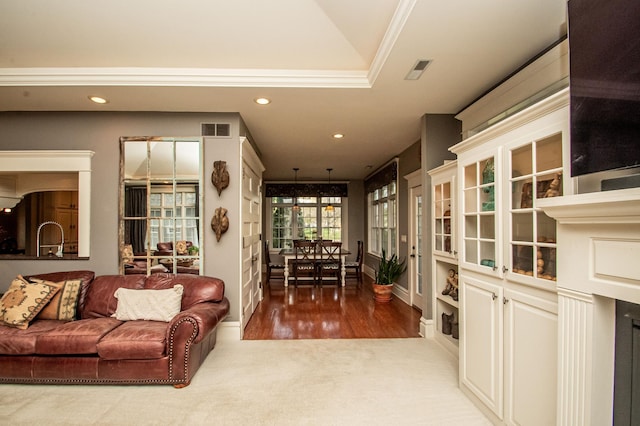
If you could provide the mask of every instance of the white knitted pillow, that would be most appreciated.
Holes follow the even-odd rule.
[[[183,287],[181,284],[176,284],[173,288],[160,290],[156,289],[134,289],[118,288],[114,294],[118,301],[116,310],[112,317],[122,321],[135,320],[149,320],[169,322],[172,318],[180,312]]]

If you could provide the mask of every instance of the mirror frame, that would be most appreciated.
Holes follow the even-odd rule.
[[[119,207],[118,230],[118,261],[120,274],[125,274],[125,264],[122,253],[125,242],[125,191],[127,180],[125,174],[125,160],[126,152],[125,147],[127,143],[136,142],[147,144],[147,160],[149,155],[149,143],[158,142],[170,142],[174,143],[185,142],[198,142],[198,166],[197,179],[198,191],[196,195],[199,208],[197,213],[199,246],[197,255],[192,255],[199,260],[199,275],[202,275],[203,254],[202,241],[204,233],[203,227],[203,138],[198,136],[188,137],[153,137],[120,137],[120,146]],[[174,269],[178,267],[178,256],[175,252],[175,244],[173,255],[163,255],[159,257],[153,254],[156,248],[150,246],[146,248],[145,256],[134,255],[134,260],[146,261],[147,276],[152,273],[152,263],[171,256]],[[148,175],[152,172],[147,168],[146,184],[148,189],[156,181]],[[174,176],[170,179],[173,187],[183,179]],[[147,192],[147,203],[148,209],[150,192]],[[147,238],[149,238],[150,229],[147,225]],[[147,212],[146,221],[151,219]],[[159,180],[166,180],[164,177]]]
[[[78,258],[90,258],[90,235],[91,227],[90,222],[91,200],[91,162],[94,152],[87,150],[31,150],[27,151],[0,151],[0,170],[10,173],[57,172],[78,173]],[[41,190],[47,186],[41,188],[32,188],[24,189],[16,188],[15,195],[16,203],[27,193]]]

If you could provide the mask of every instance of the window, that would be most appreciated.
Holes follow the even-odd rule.
[[[156,247],[158,242],[169,241],[178,241],[182,240],[191,241],[194,246],[199,246],[197,224],[196,185],[176,185],[175,202],[172,186],[154,186],[151,189],[150,200],[150,236],[151,240],[149,246]]]
[[[293,249],[293,239],[326,239],[336,241],[342,241],[343,217],[343,197],[297,197],[298,209],[294,209],[294,197],[279,197],[266,198],[270,204],[269,210],[271,215],[268,219],[270,224],[270,244],[272,249]],[[326,209],[330,204],[334,209]]]
[[[378,256],[382,256],[383,249],[388,256],[397,252],[396,250],[397,222],[396,181],[390,183],[374,190],[368,193],[369,223],[369,252]]]

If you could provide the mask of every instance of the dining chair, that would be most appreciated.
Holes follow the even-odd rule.
[[[264,256],[267,269],[267,275],[266,280],[268,283],[271,279],[272,273],[275,270],[281,270],[283,279],[284,279],[284,271],[285,267],[284,263],[272,262],[270,257],[269,246],[269,241],[267,240],[264,245]]]
[[[319,285],[322,285],[323,278],[335,277],[336,283],[340,283],[341,261],[341,254],[342,242],[332,241],[322,241],[319,245],[320,258],[317,264],[318,269],[317,273]]]
[[[295,258],[289,264],[293,269],[295,285],[298,286],[299,275],[302,275],[303,272],[305,276],[311,275],[312,281],[315,285],[316,277],[316,253],[317,243],[309,240],[294,240],[294,248]]]
[[[362,267],[364,254],[363,241],[359,240],[357,243],[357,255],[355,261],[349,261],[345,262],[345,268],[347,273],[346,278],[350,276],[355,276],[360,284],[362,281]]]

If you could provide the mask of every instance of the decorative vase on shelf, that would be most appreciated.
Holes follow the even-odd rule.
[[[486,162],[484,168],[482,172],[482,184],[485,185],[489,184],[493,184],[495,180],[495,167],[493,158],[489,158]],[[491,185],[483,188],[483,192],[487,194],[487,200],[482,203],[482,211],[494,211],[495,207],[495,189],[494,185]]]

